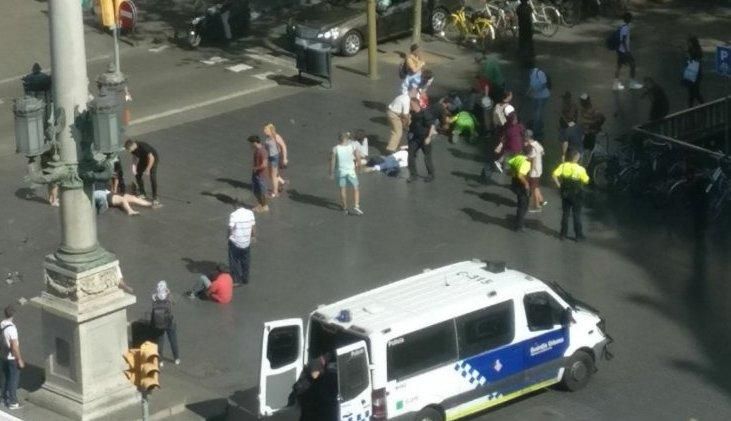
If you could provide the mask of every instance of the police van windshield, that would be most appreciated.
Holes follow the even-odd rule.
[[[367,338],[359,336],[344,330],[340,326],[331,325],[315,320],[310,321],[309,341],[308,360],[311,360],[327,353],[333,353],[339,348],[364,340],[368,343],[368,347],[371,348]]]
[[[599,311],[595,309],[595,308],[576,298],[565,290],[557,283],[554,281],[548,281],[544,283],[546,283],[550,288],[573,308],[576,309],[577,306],[590,311],[599,315]]]

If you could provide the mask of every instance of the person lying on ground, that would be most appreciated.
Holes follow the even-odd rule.
[[[128,194],[115,194],[108,190],[94,190],[93,197],[97,212],[100,214],[104,212],[110,207],[116,207],[122,209],[130,216],[139,215],[139,212],[134,210],[131,205],[135,205],[145,207],[154,208],[153,202]]]
[[[389,155],[385,156],[377,156],[366,159],[364,172],[368,173],[380,171],[390,176],[395,176],[399,174],[401,168],[407,167],[408,163],[408,146],[403,146],[400,150]]]

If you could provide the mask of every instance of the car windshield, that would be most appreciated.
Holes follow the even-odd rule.
[[[545,283],[558,295],[565,301],[569,304],[569,306],[575,309],[578,307],[581,307],[594,313],[599,314],[598,310],[583,302],[577,299],[572,295],[560,286],[557,282],[553,281],[546,281]]]

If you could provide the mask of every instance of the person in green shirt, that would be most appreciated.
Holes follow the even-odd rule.
[[[589,183],[590,179],[584,167],[578,164],[580,158],[580,154],[577,150],[569,149],[566,154],[568,159],[557,167],[552,174],[553,181],[560,189],[562,201],[562,217],[561,224],[560,239],[563,240],[567,237],[569,216],[573,213],[573,217],[574,229],[577,241],[584,240],[581,217],[581,212],[583,204],[583,187]]]
[[[469,111],[461,111],[454,116],[448,117],[448,121],[451,125],[448,142],[454,143],[454,136],[456,135],[465,138],[470,144],[477,135],[476,126],[476,119]]]
[[[505,86],[505,79],[496,56],[492,54],[482,56],[481,63],[480,76],[488,81],[490,89],[490,97],[495,101],[499,101],[502,97]]]
[[[519,232],[524,232],[525,218],[528,211],[530,190],[528,179],[528,175],[531,169],[531,163],[527,156],[532,152],[529,145],[524,151],[510,158],[507,163],[512,179],[511,188],[516,195],[517,200],[516,221],[515,230]]]

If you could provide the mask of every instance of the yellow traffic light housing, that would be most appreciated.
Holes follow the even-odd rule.
[[[102,26],[109,29],[116,27],[115,17],[119,20],[119,7],[123,0],[96,0],[98,3],[98,11],[100,20]]]
[[[145,392],[149,392],[160,388],[159,379],[159,357],[157,344],[148,341],[142,344],[140,348],[140,354],[139,358],[140,364],[139,379],[138,386],[141,391]]]
[[[122,355],[126,365],[124,374],[131,383],[136,386],[140,386],[138,384],[140,377],[140,349],[130,349]]]

